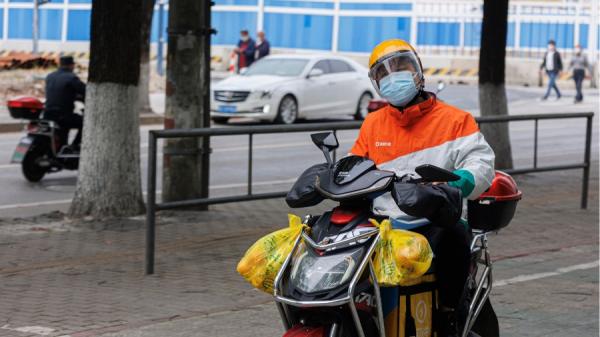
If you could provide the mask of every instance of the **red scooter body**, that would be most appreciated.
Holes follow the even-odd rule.
[[[325,337],[324,327],[307,327],[303,325],[296,325],[286,332],[282,337]]]

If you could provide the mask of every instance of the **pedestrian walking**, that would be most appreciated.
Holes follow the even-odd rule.
[[[556,79],[559,75],[563,68],[562,61],[559,53],[556,49],[556,44],[554,40],[548,40],[548,48],[544,56],[542,64],[540,68],[540,72],[545,71],[549,78],[547,90],[545,94],[542,98],[542,100],[546,100],[549,96],[553,88],[557,96],[557,100],[561,98],[561,94],[559,89],[556,83]]]
[[[269,41],[265,39],[265,32],[261,31],[257,33],[256,50],[256,52],[255,59],[258,60],[270,54],[270,45]]]
[[[592,70],[588,62],[586,55],[582,51],[582,47],[578,44],[575,48],[575,54],[570,62],[569,69],[573,71],[573,79],[575,83],[576,91],[576,95],[574,103],[578,103],[583,100],[582,87],[582,83],[585,77],[585,72],[587,68],[591,75]]]
[[[238,72],[243,68],[249,67],[254,61],[255,49],[255,42],[251,39],[247,30],[242,30],[240,33],[240,40],[237,45],[238,46],[234,50],[238,57]]]

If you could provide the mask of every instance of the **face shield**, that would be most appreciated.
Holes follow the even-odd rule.
[[[407,71],[411,73],[415,82],[417,88],[421,89],[424,83],[422,70],[418,59],[415,53],[411,51],[405,51],[401,52],[395,52],[379,60],[373,65],[369,71],[369,77],[374,87],[381,96],[380,87],[380,81],[392,73]]]

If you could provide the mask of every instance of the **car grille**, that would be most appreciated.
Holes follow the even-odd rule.
[[[241,102],[245,101],[250,93],[249,91],[215,91],[215,100],[223,102]]]

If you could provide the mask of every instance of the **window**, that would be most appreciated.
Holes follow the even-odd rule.
[[[332,40],[333,16],[329,15],[309,15],[265,12],[264,15],[264,29],[270,42],[272,47],[289,48],[300,48],[322,50],[331,50]],[[228,20],[222,24],[232,24]],[[301,3],[304,1],[294,1],[294,3]],[[215,25],[219,30],[219,25]]]
[[[299,76],[305,68],[308,61],[302,59],[268,58],[264,58],[252,64],[244,74],[244,76],[261,75],[286,76]]]
[[[313,69],[321,69],[325,75],[326,74],[331,73],[330,67],[328,61],[326,60],[320,60],[322,61],[318,61],[313,67]]]
[[[347,62],[340,60],[329,60],[329,64],[331,68],[331,72],[334,73],[352,72],[355,71]]]

